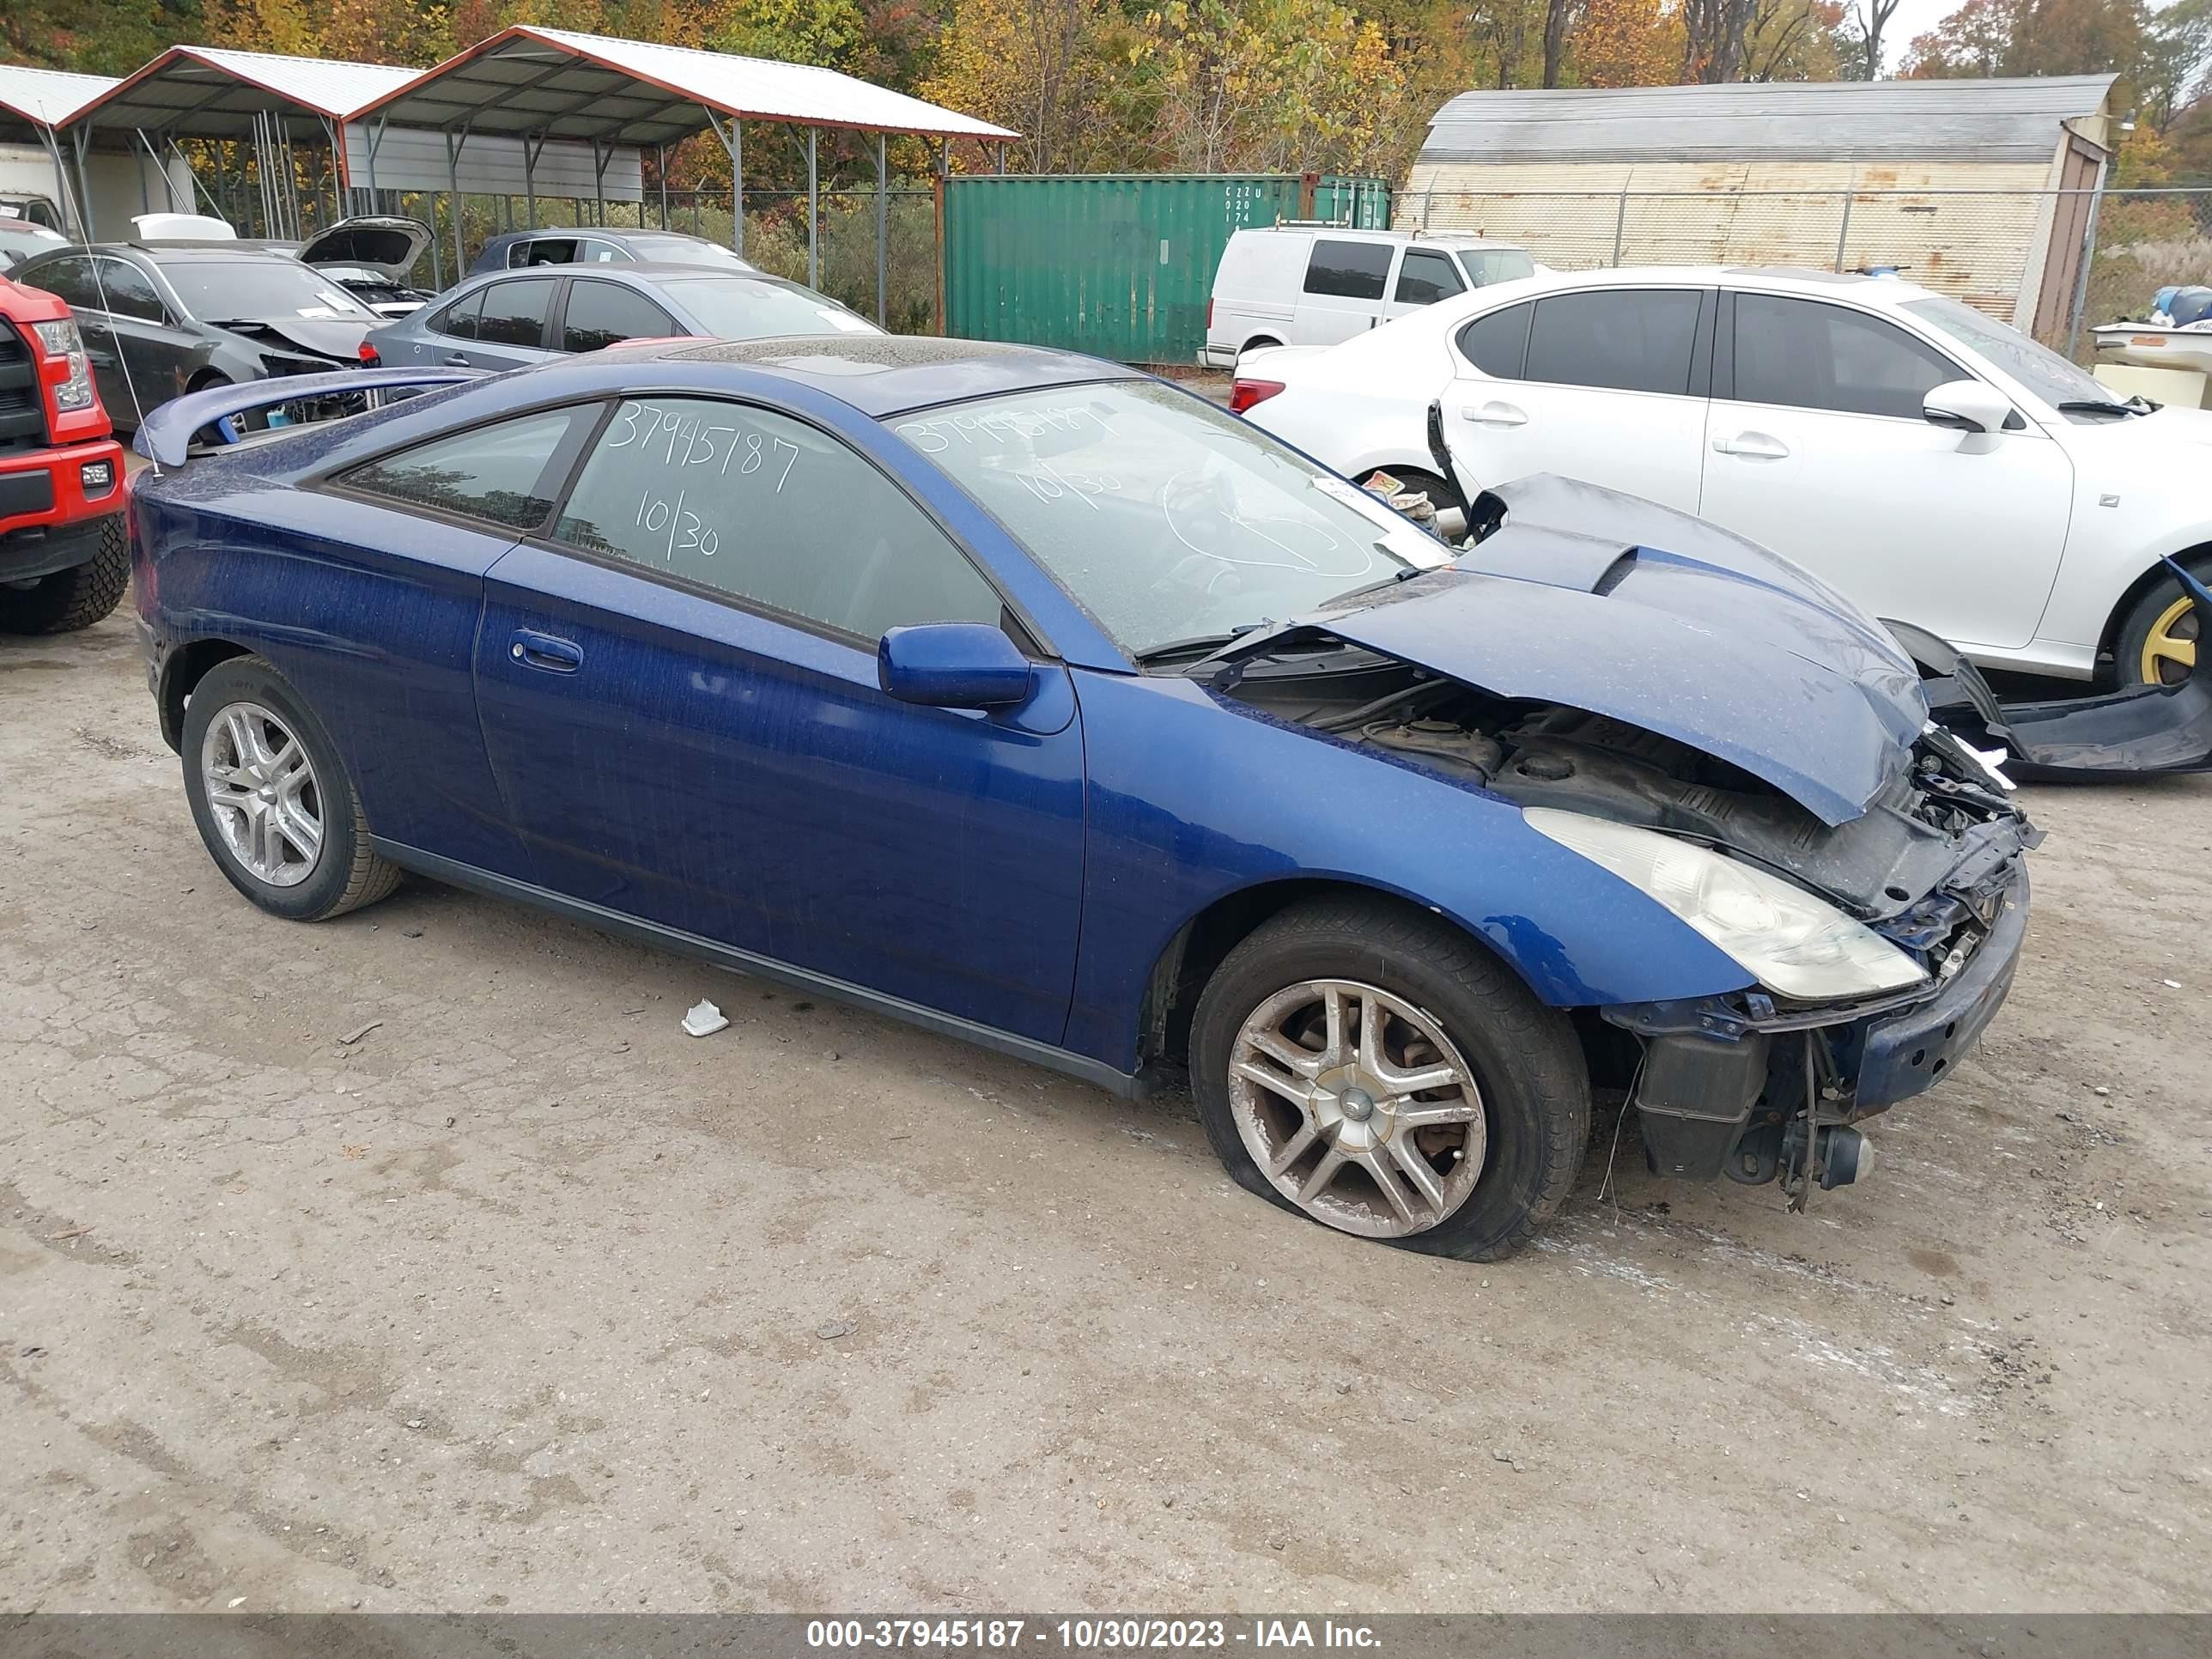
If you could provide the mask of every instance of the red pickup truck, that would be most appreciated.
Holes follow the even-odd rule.
[[[82,341],[68,306],[50,294],[0,278],[0,633],[51,634],[87,628],[111,613],[126,589],[130,567],[125,522],[125,460],[93,383]]]

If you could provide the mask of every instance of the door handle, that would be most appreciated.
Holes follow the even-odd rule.
[[[1523,410],[1509,404],[1493,400],[1477,406],[1463,406],[1461,412],[1464,419],[1480,424],[1499,428],[1511,428],[1527,424],[1528,417]]]
[[[470,360],[464,355],[458,353],[450,353],[443,360],[444,365],[453,367],[471,367]]]
[[[584,657],[580,648],[574,642],[533,630],[518,629],[511,636],[509,653],[513,660],[525,666],[557,673],[572,673],[580,666]]]
[[[1787,445],[1766,434],[1748,431],[1737,434],[1734,438],[1717,438],[1713,441],[1713,448],[1717,453],[1749,459],[1774,459],[1787,458],[1791,453]]]

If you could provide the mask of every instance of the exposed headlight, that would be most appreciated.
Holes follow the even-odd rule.
[[[64,412],[78,410],[91,405],[94,393],[88,374],[88,362],[78,327],[74,319],[33,323],[42,349],[50,356],[65,359],[70,374],[67,380],[53,388],[57,410]]]
[[[1753,974],[1770,991],[1800,1000],[1818,1001],[1847,999],[1905,988],[1925,979],[1923,970],[1901,951],[1833,906],[1762,870],[1662,834],[1577,813],[1532,806],[1523,811],[1531,828],[1597,863],[1654,899]]]

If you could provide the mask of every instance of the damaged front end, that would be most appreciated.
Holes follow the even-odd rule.
[[[1780,568],[1663,551],[1606,535],[1568,537],[1525,526],[1463,553],[1459,564],[1233,647],[1192,672],[1249,711],[1516,804],[1529,824],[1660,902],[1745,967],[1751,985],[1724,994],[1598,1007],[1585,1013],[1595,1073],[1629,1091],[1654,1170],[1686,1179],[1791,1182],[1794,1200],[1863,1174],[1869,1154],[1856,1124],[1943,1080],[2004,1001],[2026,927],[2027,851],[2041,840],[1988,761],[1929,719],[1911,665],[1873,623]]]

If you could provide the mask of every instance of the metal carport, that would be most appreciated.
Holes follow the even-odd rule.
[[[141,148],[158,161],[163,150],[182,158],[179,139],[251,143],[255,161],[254,179],[265,235],[295,239],[303,234],[294,147],[301,142],[326,145],[331,152],[334,216],[343,216],[343,125],[352,111],[406,84],[423,72],[416,69],[177,45],[88,100],[58,125],[71,141],[78,167],[94,146]],[[221,151],[216,155],[218,184],[226,179]],[[238,170],[242,186],[246,171],[242,157]]]
[[[33,143],[47,151],[52,161],[57,188],[56,203],[82,237],[90,237],[89,215],[81,199],[81,184],[71,180],[58,131],[88,102],[118,84],[113,77],[84,75],[10,64],[0,66],[0,143]]]
[[[589,143],[594,158],[619,146],[656,149],[709,129],[726,148],[732,172],[733,246],[742,253],[744,240],[743,121],[802,126],[807,133],[809,282],[820,284],[817,133],[823,127],[875,133],[878,313],[882,319],[887,279],[885,135],[910,134],[934,140],[940,246],[945,144],[955,137],[1002,147],[1019,134],[830,69],[515,24],[354,112],[350,120],[368,129],[368,185],[374,190],[374,150],[386,127],[432,129],[445,135],[449,157],[457,157],[472,136],[490,135],[520,140],[527,168],[549,139]],[[453,230],[457,270],[464,266],[458,215]],[[535,187],[526,176],[532,223],[535,225]]]

